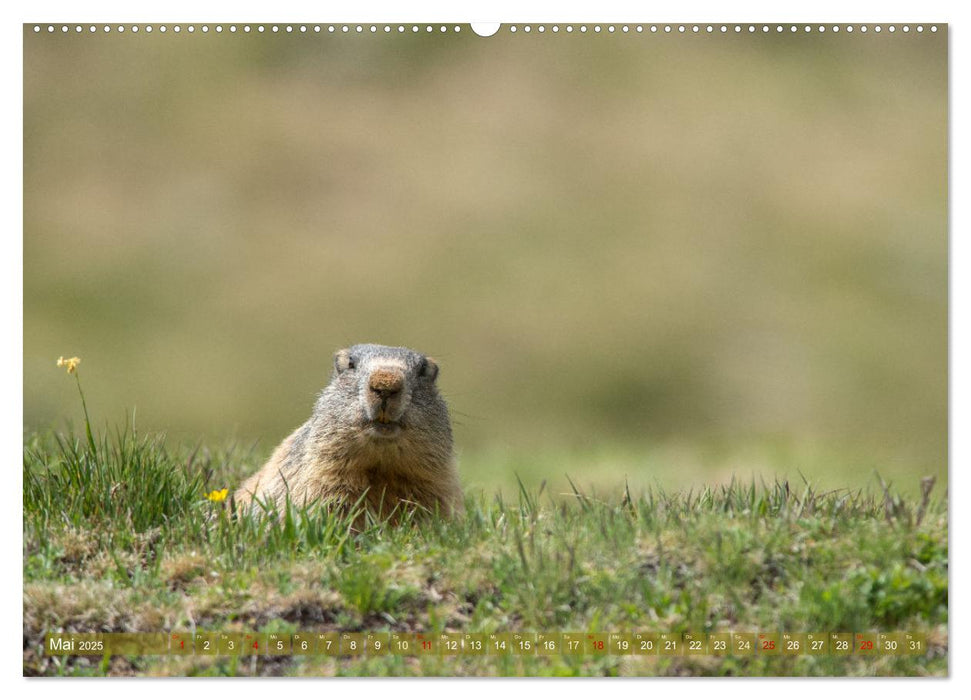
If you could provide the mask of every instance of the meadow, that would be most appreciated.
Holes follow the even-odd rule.
[[[948,670],[948,550],[946,497],[925,479],[918,498],[903,497],[885,484],[879,493],[843,489],[821,492],[808,483],[739,481],[695,492],[623,491],[623,498],[575,489],[565,496],[519,484],[516,496],[468,492],[465,516],[452,522],[416,517],[396,527],[371,520],[362,531],[351,528],[355,513],[337,515],[321,508],[289,509],[258,518],[238,516],[218,492],[256,466],[253,453],[238,449],[170,449],[158,435],[142,436],[129,428],[110,434],[27,434],[24,451],[24,675],[636,675],[766,675],[851,676],[946,675]],[[42,650],[48,632],[164,632],[169,633],[490,632],[914,632],[926,635],[927,653],[916,656],[693,656],[551,655],[454,657],[198,656],[50,656]]]
[[[23,551],[24,673],[47,675],[502,675],[945,675],[948,670],[948,32],[588,32],[472,34],[464,24],[459,32],[37,32],[24,27]],[[346,519],[318,510],[243,521],[206,495],[236,488],[310,412],[315,395],[328,382],[334,350],[359,342],[407,346],[437,358],[451,415],[468,514],[453,523],[425,520],[352,532]],[[551,657],[411,658],[49,657],[40,652],[46,631],[473,631],[913,631],[928,635],[929,653],[919,657]],[[77,387],[53,362],[67,353],[81,355],[88,404],[77,401]]]
[[[574,478],[606,477],[689,489],[678,473],[712,484],[742,473],[833,476],[831,487],[863,485],[875,468],[902,485],[929,473],[945,479],[947,453],[947,32],[889,36],[850,34],[745,36],[552,35],[476,37],[464,31],[412,36],[147,34],[24,35],[24,426],[39,432],[82,421],[72,390],[50,364],[61,353],[83,356],[98,427],[111,428],[134,411],[137,425],[179,444],[240,442],[267,451],[307,418],[315,395],[327,383],[333,351],[362,341],[411,347],[438,359],[466,475],[484,489],[508,488],[515,470],[534,486],[594,461]]]

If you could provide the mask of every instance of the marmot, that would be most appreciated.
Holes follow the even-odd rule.
[[[323,390],[315,404],[311,418],[276,447],[268,462],[235,492],[236,503],[248,508],[255,498],[282,511],[287,498],[297,507],[318,502],[345,509],[360,501],[367,510],[381,518],[390,517],[395,522],[404,509],[416,508],[450,517],[463,511],[463,498],[454,459],[451,427],[447,405],[435,387],[439,369],[434,360],[408,348],[363,344],[340,350],[334,355],[334,368],[329,385]],[[261,512],[260,504],[252,504],[252,512]]]

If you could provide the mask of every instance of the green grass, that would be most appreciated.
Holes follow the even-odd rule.
[[[124,431],[89,442],[86,436],[27,434],[24,449],[24,673],[48,675],[519,675],[943,675],[947,673],[948,546],[946,501],[928,493],[915,500],[887,492],[816,491],[810,484],[743,482],[697,492],[667,493],[657,489],[613,499],[578,492],[565,497],[521,486],[517,498],[469,494],[466,517],[452,524],[431,520],[392,527],[375,522],[361,533],[352,532],[348,520],[319,510],[289,511],[282,518],[234,519],[223,505],[206,501],[206,491],[233,485],[257,464],[251,450],[169,450],[160,439]],[[666,631],[918,631],[930,637],[927,657],[836,658],[592,657],[339,658],[113,657],[108,659],[44,656],[41,643],[46,632],[193,630],[218,631]]]

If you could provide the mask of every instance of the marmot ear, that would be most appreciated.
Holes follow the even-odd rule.
[[[346,370],[354,368],[354,363],[351,357],[348,349],[343,349],[334,354],[334,362],[335,370],[339,373],[346,371]]]
[[[422,369],[421,376],[430,378],[432,381],[436,381],[439,371],[439,367],[435,360],[429,357],[426,357]]]

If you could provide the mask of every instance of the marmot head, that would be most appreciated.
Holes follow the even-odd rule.
[[[315,415],[325,421],[331,433],[340,432],[353,435],[356,441],[363,439],[373,444],[403,447],[411,444],[417,447],[423,442],[435,442],[440,447],[451,448],[451,432],[447,407],[437,390],[436,381],[439,370],[436,361],[408,348],[363,344],[337,351],[334,357],[334,369],[330,383],[320,396]]]

